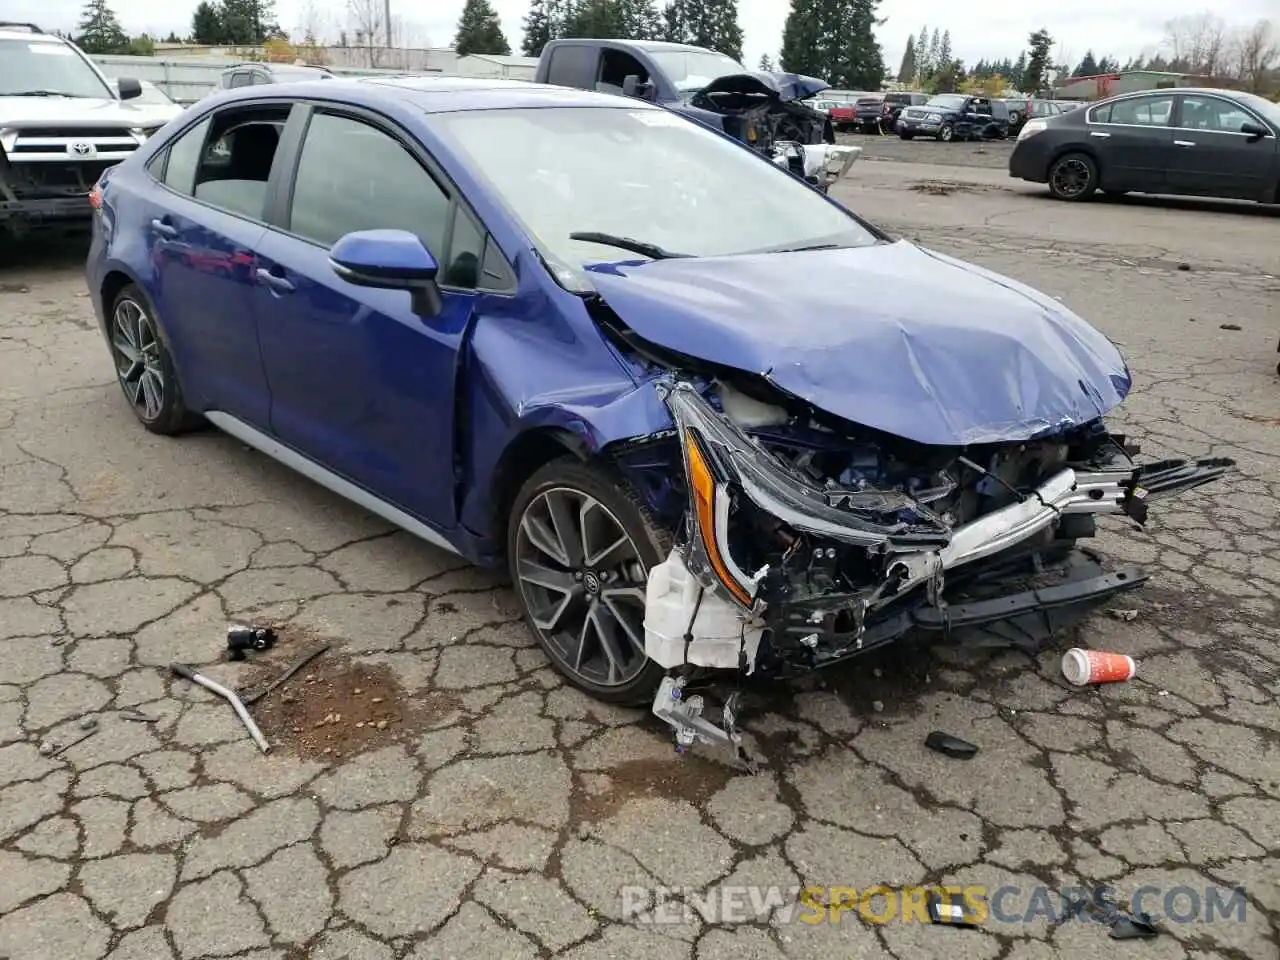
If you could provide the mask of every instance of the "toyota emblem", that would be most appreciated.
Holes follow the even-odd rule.
[[[68,148],[68,152],[76,156],[83,157],[89,156],[94,152],[94,148],[90,143],[82,142],[78,142],[71,144]]]

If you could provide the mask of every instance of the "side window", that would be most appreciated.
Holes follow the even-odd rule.
[[[1106,124],[1112,122],[1111,119],[1113,104],[1106,104],[1091,109],[1087,118],[1089,122]]]
[[[1201,130],[1238,133],[1242,125],[1253,121],[1252,117],[1236,105],[1214,97],[1201,97],[1185,96],[1182,100],[1182,110],[1179,127]]]
[[[195,199],[251,219],[260,220],[264,217],[268,182],[283,127],[289,112],[288,106],[226,109],[214,115],[211,122],[202,125],[208,129],[208,135],[203,139],[194,171],[189,192]],[[175,176],[174,189],[182,189],[178,184],[179,168],[175,166],[176,156],[171,155],[167,173]]]
[[[252,85],[252,79],[250,73],[246,71],[236,71],[231,74],[230,85],[232,88]]]
[[[255,85],[267,84],[272,82],[271,78],[265,73],[261,71],[252,71],[250,84]]]
[[[626,76],[637,75],[641,83],[648,82],[648,72],[635,57],[623,51],[606,49],[601,59],[601,69],[599,81],[595,85],[597,90],[613,93],[621,93]]]
[[[577,45],[571,44],[553,48],[547,79],[548,84],[585,89],[592,89],[595,83],[597,62],[599,54],[598,49],[589,45]]]
[[[1111,105],[1110,123],[1149,126],[1166,126],[1172,110],[1173,96],[1160,96],[1158,97],[1140,97],[1117,101]]]
[[[163,181],[170,189],[188,196],[193,195],[198,167],[212,122],[210,118],[206,118],[173,141],[168,148],[168,158],[165,168]]]
[[[405,148],[388,134],[366,123],[338,115],[316,113],[312,118],[303,144],[293,192],[290,225],[291,232],[327,247],[349,232],[372,229],[403,229],[418,236],[442,265],[450,207],[449,197]]]

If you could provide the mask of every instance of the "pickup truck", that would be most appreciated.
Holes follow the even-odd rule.
[[[542,49],[534,82],[634,97],[653,102],[742,141],[825,193],[832,183],[845,176],[862,149],[836,145],[831,122],[827,115],[801,102],[830,87],[824,80],[794,74],[751,71],[728,56],[696,46],[654,41],[576,38],[551,41]]]

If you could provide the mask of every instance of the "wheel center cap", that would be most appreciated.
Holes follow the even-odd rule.
[[[594,596],[600,594],[601,582],[597,574],[591,571],[584,572],[583,581],[584,588],[588,594]]]

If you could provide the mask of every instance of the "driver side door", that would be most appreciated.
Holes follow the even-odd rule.
[[[300,144],[293,173],[281,190],[272,225],[258,246],[256,301],[263,362],[272,397],[270,420],[275,438],[335,474],[442,531],[456,525],[455,396],[463,345],[484,291],[503,291],[511,278],[493,258],[497,249],[476,216],[415,139],[380,116],[317,105],[300,119],[294,141]],[[407,292],[352,285],[337,275],[329,262],[329,247],[349,232],[375,229],[405,229],[420,239],[438,262],[442,311],[427,319],[415,312]]]

